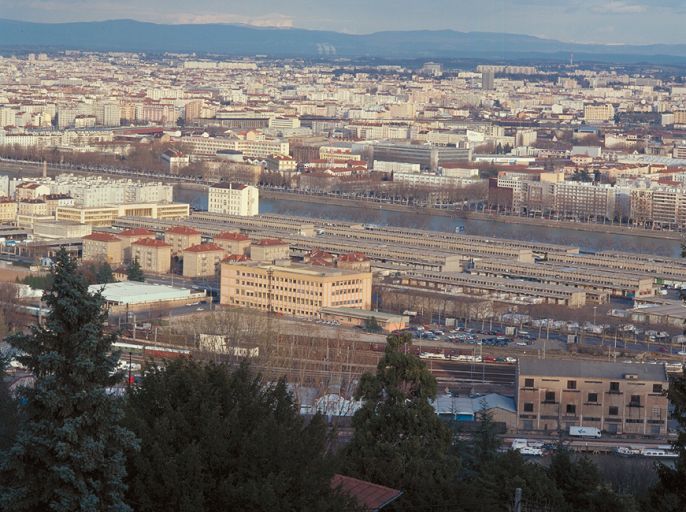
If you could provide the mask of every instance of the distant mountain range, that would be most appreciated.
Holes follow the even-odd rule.
[[[275,57],[334,57],[404,59],[460,59],[469,58],[493,60],[498,59],[542,59],[556,61],[567,61],[573,52],[575,60],[686,64],[686,44],[625,45],[576,44],[524,35],[444,30],[434,31],[391,31],[360,35],[302,29],[262,28],[243,25],[205,24],[166,25],[127,20],[63,23],[50,24],[0,19],[0,51],[75,49],[97,51],[133,51],[154,53],[171,52],[206,54],[210,53],[239,56],[264,55]]]

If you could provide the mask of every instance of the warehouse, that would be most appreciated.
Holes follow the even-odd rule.
[[[130,281],[110,283],[104,285],[98,284],[89,286],[89,292],[94,293],[101,291],[103,297],[110,310],[116,310],[124,307],[129,310],[153,307],[165,307],[181,306],[188,303],[206,299],[206,294],[202,292],[195,292],[189,289],[169,286]]]

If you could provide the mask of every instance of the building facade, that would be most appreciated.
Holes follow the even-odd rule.
[[[518,430],[525,431],[569,432],[569,427],[580,426],[593,427],[612,434],[634,434],[652,436],[663,436],[667,435],[668,407],[667,391],[669,384],[664,364],[632,364],[591,361],[547,360],[520,358],[517,373],[517,398]]]
[[[281,265],[273,265],[254,262],[242,262],[234,263],[227,261],[221,264],[221,279],[220,300],[221,304],[252,308],[279,314],[309,317],[319,317],[322,307],[342,307],[366,310],[371,309],[372,273],[351,271],[325,267],[299,264]]]
[[[259,214],[259,191],[255,186],[236,183],[220,183],[209,187],[208,198],[208,212],[228,215],[247,216],[254,216]]]

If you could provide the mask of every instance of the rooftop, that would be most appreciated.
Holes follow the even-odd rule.
[[[288,245],[288,243],[283,241],[284,240],[276,239],[263,239],[254,243],[253,245],[260,246],[271,246],[284,245]]]
[[[244,241],[248,241],[249,237],[243,234],[235,232],[224,232],[213,236],[214,240],[223,240]]]
[[[529,376],[556,377],[585,378],[598,378],[624,380],[627,374],[638,375],[638,380],[666,382],[667,376],[664,364],[632,363],[619,363],[591,361],[562,360],[519,358],[519,374]]]
[[[176,226],[171,228],[166,231],[167,234],[192,235],[200,235],[200,232],[193,228],[185,226]]]
[[[206,243],[202,244],[197,244],[189,247],[183,250],[184,254],[186,252],[198,253],[205,252],[222,252],[225,250],[216,244],[212,243]]]
[[[167,247],[171,247],[170,245],[161,240],[154,239],[150,238],[143,238],[132,243],[132,245],[135,245],[149,247],[160,247],[158,248]]]
[[[90,240],[102,242],[119,242],[120,240],[118,237],[112,234],[103,232],[94,232],[89,235],[83,237],[84,240]]]
[[[146,236],[155,236],[154,232],[144,228],[134,228],[119,232],[117,236],[123,237]]]
[[[131,281],[126,281],[122,282],[110,283],[104,285],[98,284],[89,286],[89,293],[95,293],[102,290],[102,295],[107,302],[122,304],[132,304],[148,302],[156,302],[172,300],[180,300],[190,295],[191,290],[184,288],[179,288],[170,286]]]
[[[398,490],[339,474],[335,474],[332,479],[330,484],[332,489],[337,489],[353,498],[364,510],[371,511],[377,511],[388,505],[398,499],[403,493],[403,491]]]

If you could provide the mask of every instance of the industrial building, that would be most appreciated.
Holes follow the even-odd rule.
[[[634,364],[591,361],[549,360],[520,358],[517,373],[517,400],[518,430],[523,431],[542,431],[552,433],[559,431],[569,431],[569,427],[580,426],[593,427],[612,434],[635,434],[661,437],[667,435],[667,422],[669,417],[667,392],[669,382],[664,364]]]

